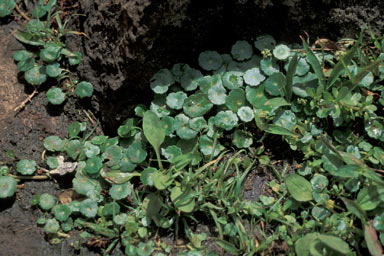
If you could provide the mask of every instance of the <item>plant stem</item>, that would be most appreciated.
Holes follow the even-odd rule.
[[[9,174],[9,176],[10,176],[16,179],[23,180],[44,180],[49,179],[49,177],[44,175],[28,176],[21,176]]]

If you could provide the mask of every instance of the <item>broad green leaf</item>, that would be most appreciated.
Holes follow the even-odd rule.
[[[320,234],[319,234],[317,238],[325,245],[329,248],[336,252],[337,252],[343,255],[347,255],[347,254],[351,253],[351,251],[348,244],[340,238],[335,236]]]
[[[313,199],[312,194],[312,190],[310,182],[309,182],[303,177],[297,174],[291,173],[293,174],[288,175],[285,182],[288,190],[292,197],[296,200],[302,202],[309,201]]]
[[[238,255],[238,251],[236,247],[235,247],[233,243],[230,243],[224,240],[218,239],[217,238],[216,242],[218,245],[226,251],[234,255]]]
[[[311,256],[310,251],[310,245],[313,239],[314,239],[318,236],[317,235],[316,233],[310,233],[298,239],[295,243],[295,251],[297,255],[298,256]]]
[[[160,157],[160,147],[163,142],[164,142],[165,136],[165,129],[162,122],[161,121],[154,112],[153,112],[149,110],[145,112],[143,119],[143,128],[144,134],[148,141],[153,147],[156,153],[156,154],[158,161],[159,166],[162,170],[162,165]]]
[[[154,220],[157,225],[159,224],[160,218],[159,213],[162,207],[162,199],[160,195],[154,193],[150,193],[144,200],[142,206],[142,207],[146,214],[146,216]]]
[[[366,215],[365,211],[361,209],[361,208],[356,202],[346,198],[342,197],[341,198],[342,200],[346,206],[348,211],[352,213],[357,217],[364,223],[366,222]]]
[[[155,172],[151,174],[152,179],[155,187],[159,190],[163,190],[167,188],[168,186],[172,184],[173,178],[168,175],[166,175],[159,171],[155,171]]]
[[[367,211],[375,209],[378,205],[383,203],[380,197],[384,195],[384,189],[380,189],[376,186],[372,185],[371,186],[365,187],[361,189],[357,196],[357,202],[361,209]]]
[[[190,193],[193,192],[189,189],[185,190],[187,191],[182,191],[181,187],[180,186],[176,186],[171,189],[171,196],[170,196],[172,201],[179,210],[186,213],[191,213],[193,210],[195,206],[195,202],[194,198],[188,198]]]
[[[134,177],[138,177],[142,175],[141,174],[137,172],[122,172],[118,170],[114,170],[108,171],[106,172],[103,168],[100,172],[101,176],[107,181],[110,183],[117,184],[121,184],[125,183]]]
[[[40,35],[35,35],[19,30],[14,35],[15,38],[23,43],[28,44],[34,46],[43,46],[47,43],[45,43]]]
[[[266,132],[273,134],[280,135],[284,135],[297,137],[300,135],[286,128],[282,127],[278,125],[273,124],[269,124],[264,130]]]

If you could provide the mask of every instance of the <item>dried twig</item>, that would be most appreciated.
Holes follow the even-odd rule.
[[[18,106],[14,109],[15,113],[15,116],[18,112],[18,111],[25,107],[25,106],[38,92],[37,88],[36,90],[35,88],[34,91]]]
[[[31,19],[20,9],[19,5],[16,5],[15,8],[20,15],[26,20],[28,21]]]

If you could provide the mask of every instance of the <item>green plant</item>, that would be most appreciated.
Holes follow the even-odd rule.
[[[4,17],[8,15],[12,12],[16,5],[15,1],[13,0],[1,0],[0,3],[0,17]]]
[[[91,96],[93,92],[93,86],[88,82],[83,81],[79,82],[75,79],[74,74],[70,72],[69,67],[80,63],[82,56],[80,52],[70,51],[63,42],[62,38],[66,35],[76,33],[67,29],[68,20],[62,21],[60,17],[60,12],[56,11],[56,0],[45,1],[40,0],[32,12],[33,18],[28,21],[24,29],[17,32],[15,36],[19,41],[31,47],[26,50],[21,50],[16,52],[13,57],[17,64],[19,71],[24,73],[24,77],[27,82],[35,87],[36,90],[41,85],[50,79],[55,82],[56,87],[51,88],[47,92],[47,96],[48,100],[51,104],[58,105],[64,102],[67,93],[73,94],[73,92],[81,98]],[[0,16],[12,11],[13,7],[15,6],[14,1],[2,1],[0,4]]]
[[[139,105],[135,109],[136,117],[128,118],[117,130],[118,137],[88,134],[86,124],[76,122],[70,125],[68,139],[51,136],[43,140],[48,155],[66,154],[76,165],[73,188],[81,198],[64,207],[55,201],[44,208],[38,203],[44,209],[51,209],[61,226],[50,220],[46,231],[57,234],[75,228],[88,229],[84,236],[105,237],[110,241],[106,254],[120,241],[128,255],[150,255],[155,249],[152,239],[157,235],[158,230],[172,230],[176,237],[183,236],[189,239],[187,255],[209,255],[208,242],[212,241],[229,253],[252,255],[268,250],[273,243],[286,244],[286,254],[309,255],[353,255],[360,252],[360,245],[366,246],[372,255],[379,255],[383,241],[383,204],[384,182],[382,176],[384,164],[382,102],[383,55],[367,54],[361,38],[341,57],[322,51],[313,51],[303,39],[303,48],[277,44],[271,36],[264,35],[257,38],[253,44],[238,40],[232,48],[231,55],[208,51],[201,53],[198,59],[202,72],[185,64],[176,64],[170,69],[162,69],[151,78],[150,85],[155,95],[149,107]],[[264,194],[256,201],[243,199],[245,182],[256,165],[264,165],[273,175]],[[289,171],[288,164],[279,169],[265,150],[266,139],[282,144],[297,152],[299,164]],[[202,215],[215,226],[218,234],[208,238],[206,233],[193,233],[191,223],[197,223]],[[18,172],[33,173],[36,164],[22,160]],[[58,168],[54,158],[49,158],[49,168]]]
[[[16,181],[13,177],[7,176],[0,176],[0,198],[5,198],[12,197],[14,194],[16,190]]]

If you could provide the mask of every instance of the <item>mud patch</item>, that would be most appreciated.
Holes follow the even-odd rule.
[[[18,50],[22,49],[22,47],[12,35],[12,33],[18,25],[13,22],[8,25],[3,27],[0,31],[0,45],[3,45],[0,48],[0,111],[0,134],[9,124],[8,120],[14,116],[15,112],[14,110],[22,100],[24,94],[23,91],[23,87],[18,81],[17,77],[18,71],[16,66],[13,60],[13,53]]]

